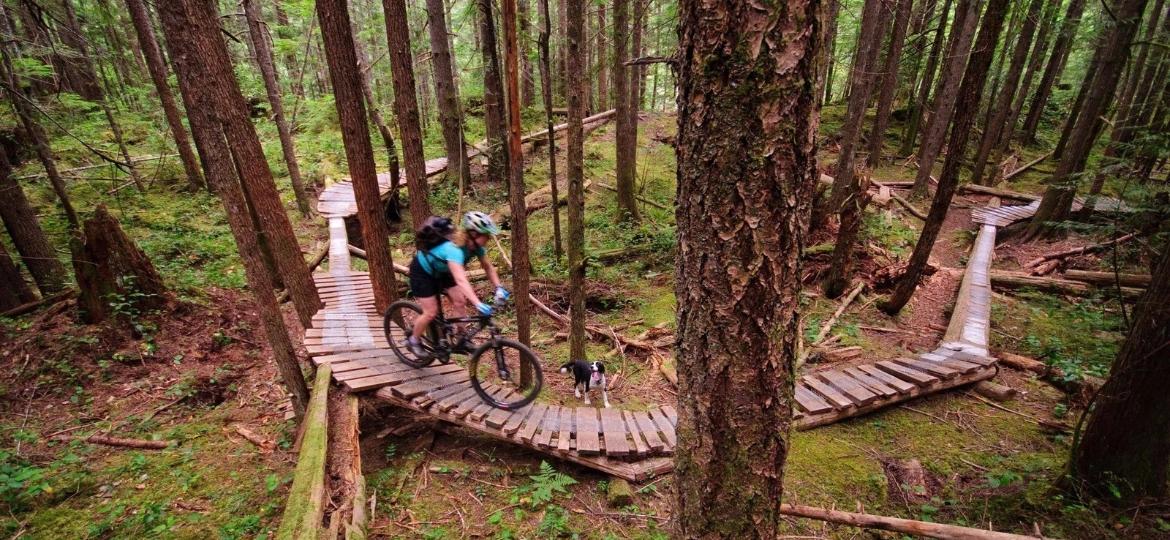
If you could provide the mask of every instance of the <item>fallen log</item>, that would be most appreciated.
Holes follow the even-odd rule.
[[[1004,365],[1023,371],[1028,371],[1040,375],[1042,375],[1048,372],[1048,366],[1043,362],[1024,356],[1008,352],[1000,352],[997,356]]]
[[[1010,180],[1016,176],[1030,169],[1036,165],[1050,157],[1054,152],[1049,152],[1029,162],[1009,173],[1004,175],[1003,180],[1005,181]]]
[[[1036,537],[1019,535],[966,527],[898,518],[820,508],[786,503],[781,503],[780,514],[848,525],[863,528],[882,530],[946,540],[1035,540]]]
[[[962,184],[959,189],[965,191],[1011,199],[1031,202],[1040,200],[1042,196],[985,186],[974,184]]]
[[[69,289],[42,298],[37,300],[20,305],[1,313],[0,316],[7,317],[14,317],[28,313],[37,309],[42,306],[49,306],[61,301],[69,298],[76,294],[76,289]]]
[[[990,270],[989,275],[992,286],[1004,289],[1012,289],[1031,288],[1036,290],[1058,294],[1074,296],[1085,296],[1102,288],[1093,287],[1084,282],[1048,277],[1034,276],[1024,272],[1020,272],[997,270]],[[1137,298],[1143,294],[1145,290],[1131,287],[1121,287],[1121,293],[1123,298]]]
[[[1147,274],[1134,274],[1092,271],[1078,270],[1066,270],[1063,275],[1066,279],[1085,282],[1095,285],[1112,287],[1120,283],[1121,286],[1148,288],[1151,282],[1151,276]]]
[[[243,425],[235,425],[234,430],[235,432],[246,440],[257,446],[262,452],[267,453],[274,451],[275,446],[274,442],[261,437]]]
[[[973,388],[975,392],[987,398],[1001,402],[1013,399],[1019,393],[1016,389],[989,381],[985,380],[975,384]]]
[[[891,190],[889,192],[891,198],[897,202],[913,216],[923,221],[927,220],[927,214],[916,207],[902,196]],[[872,183],[881,190],[881,188],[889,188],[887,184],[872,180]]]
[[[99,435],[93,435],[86,437],[71,437],[67,435],[54,436],[54,440],[65,441],[79,440],[87,443],[126,448],[160,450],[165,449],[173,444],[174,441],[164,440],[152,440],[121,438]]]
[[[328,443],[328,417],[327,410],[328,392],[331,379],[331,367],[327,364],[318,367],[309,405],[302,423],[305,427],[292,484],[276,538],[280,540],[291,540],[316,537],[325,512],[325,468]]]
[[[640,195],[635,195],[636,199],[642,202],[662,210],[671,210],[663,205],[654,201],[647,199]],[[601,182],[597,182],[598,185],[610,191],[617,192],[617,188],[606,184]]]
[[[1056,259],[1061,259],[1100,251],[1110,247],[1124,243],[1137,237],[1139,233],[1133,232],[1106,242],[1047,254],[1032,260],[1025,264],[1025,268],[1032,268],[1044,262]]]
[[[861,292],[865,286],[865,282],[859,282],[848,294],[831,317],[826,320],[812,340],[801,353],[796,362],[795,367],[797,370],[805,363],[814,350],[826,337],[835,323],[853,301]]]

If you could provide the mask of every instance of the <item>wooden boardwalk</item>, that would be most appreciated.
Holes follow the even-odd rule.
[[[465,368],[454,364],[415,369],[399,362],[390,349],[374,301],[368,274],[352,270],[344,219],[356,212],[351,184],[344,182],[331,185],[321,196],[319,210],[328,219],[330,235],[329,270],[313,274],[324,306],[313,318],[313,327],[306,331],[304,344],[315,365],[329,364],[336,382],[351,392],[367,392],[375,398],[516,444],[635,482],[672,470],[676,435],[677,413],[671,405],[654,406],[647,410],[565,406],[538,401],[515,412],[506,411],[484,404],[471,388]],[[864,365],[809,372],[799,377],[795,386],[794,425],[801,430],[827,424],[995,376],[997,360],[988,356],[991,289],[988,276],[998,227],[1035,212],[1032,205],[973,211],[980,230],[971,253],[948,330],[939,348],[916,356],[876,361]],[[428,161],[428,175],[441,173],[447,162]]]

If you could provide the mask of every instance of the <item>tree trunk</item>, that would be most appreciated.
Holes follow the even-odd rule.
[[[451,53],[448,43],[444,0],[427,0],[428,25],[431,51],[432,70],[438,104],[438,111],[448,163],[446,176],[453,185],[469,185],[471,180],[463,139],[462,115],[457,86],[454,81],[454,70]],[[521,5],[526,5],[527,1],[523,0]]]
[[[866,208],[870,201],[869,189],[869,179],[855,175],[849,192],[850,196],[841,206],[839,213],[840,226],[835,242],[828,275],[824,283],[824,293],[827,298],[836,298],[852,285],[855,258],[854,251]]]
[[[922,142],[917,155],[918,169],[912,190],[915,195],[922,196],[927,193],[929,179],[942,148],[956,106],[959,90],[975,30],[978,24],[980,3],[967,0],[960,0],[957,7],[955,24],[952,28],[952,39],[938,83],[933,111],[927,123]]]
[[[521,64],[521,103],[523,107],[528,108],[534,106],[536,98],[535,85],[535,76],[531,54],[531,48],[532,34],[530,22],[530,11],[529,0],[518,0],[518,16]]]
[[[7,311],[23,304],[35,301],[36,297],[25,281],[19,269],[9,255],[6,247],[0,242],[0,311]]]
[[[1153,282],[1134,307],[1133,325],[1111,368],[1109,378],[1100,390],[1081,437],[1072,448],[1069,471],[1077,486],[1114,503],[1163,498],[1167,495],[1168,466],[1170,462],[1170,422],[1166,421],[1165,412],[1170,406],[1170,394],[1165,391],[1170,382],[1170,363],[1166,362],[1166,344],[1170,342],[1170,250],[1164,250],[1161,260],[1153,274]],[[1119,491],[1120,499],[1111,496],[1112,489]]]
[[[1040,18],[1044,0],[1031,0],[1024,16],[1007,71],[998,94],[990,97],[994,100],[991,117],[984,129],[974,160],[971,183],[993,185],[998,176],[998,172],[993,172],[987,182],[982,181],[986,163],[992,152],[993,148],[997,147],[1005,127],[1015,94],[1022,91],[1018,87],[1035,31]],[[992,162],[993,171],[999,171],[998,163]]]
[[[965,148],[976,119],[979,108],[973,106],[959,108],[955,116],[942,173],[928,215],[905,272],[898,282],[891,297],[879,307],[890,315],[897,314],[909,301],[917,286],[951,204],[951,200],[958,186],[960,169]],[[961,76],[962,82],[958,94],[959,102],[974,105],[982,100],[983,89],[1003,25],[1007,10],[1008,0],[988,0],[978,38],[964,72]],[[973,14],[967,22],[973,27],[978,23]]]
[[[1140,50],[1132,66],[1133,74],[1128,80],[1126,88],[1122,92],[1115,117],[1115,126],[1112,132],[1110,148],[1106,153],[1110,155],[1129,155],[1125,146],[1132,142],[1135,130],[1143,120],[1137,113],[1143,109],[1143,102],[1134,100],[1140,98],[1146,101],[1151,95],[1142,89],[1152,88],[1157,70],[1157,62],[1151,62],[1149,54],[1153,44],[1158,38],[1158,25],[1163,14],[1164,0],[1156,0],[1151,12],[1144,39],[1145,44]],[[1161,32],[1165,35],[1170,35],[1170,15],[1168,15],[1167,28]]]
[[[145,191],[145,186],[141,179],[124,139],[123,133],[119,124],[112,113],[108,100],[104,97],[97,102],[102,110],[113,135],[117,146],[124,162],[126,170],[132,181],[140,191]]]
[[[277,126],[283,154],[300,214],[306,217],[311,215],[309,198],[300,173],[293,136],[284,114],[281,93],[275,69],[272,49],[257,0],[242,0],[244,10],[257,64],[261,72],[269,103],[272,108],[272,117]]]
[[[63,19],[58,21],[58,25],[64,28],[57,32],[62,45],[74,50],[75,54],[62,57],[69,68],[70,77],[72,80],[71,89],[84,99],[95,102],[104,99],[98,76],[87,50],[84,34],[77,19],[71,0],[61,0],[60,4],[64,15]]]
[[[12,170],[9,159],[4,149],[0,146],[0,200],[5,201],[0,206],[0,218],[3,222],[23,263],[39,288],[42,297],[51,295],[66,289],[68,276],[65,269],[49,242],[40,224],[36,213],[30,204],[17,180],[12,177]]]
[[[523,171],[524,161],[521,147],[520,90],[519,48],[516,18],[516,0],[502,0],[502,16],[504,20],[506,85],[508,104],[508,139],[510,162],[509,202],[512,213],[511,229],[512,281],[515,303],[517,340],[527,345],[531,343],[529,288],[530,265],[527,226],[527,215]],[[533,375],[526,368],[520,373],[522,384],[527,384]]]
[[[867,158],[867,166],[871,168],[879,167],[885,133],[888,126],[898,80],[901,55],[911,11],[913,0],[898,0],[893,28],[892,28],[881,79],[879,96],[875,113],[875,118],[869,141],[869,154]]]
[[[945,0],[943,7],[939,15],[939,20],[929,54],[916,97],[911,104],[910,118],[907,124],[899,151],[899,156],[906,156],[912,153],[931,92],[944,39],[946,25],[952,0]]]
[[[1049,41],[1049,35],[1053,30],[1062,0],[1048,0],[1048,4],[1044,10],[1034,44],[1016,96],[999,139],[999,144],[993,155],[992,164],[997,163],[1002,156],[1008,152],[1012,140],[1016,139],[1016,127],[1026,101],[1031,95],[1032,82],[1046,57]]]
[[[649,0],[633,0],[633,18],[631,22],[632,42],[629,54],[631,59],[643,57],[645,52],[643,41],[646,28],[646,5]],[[646,65],[631,66],[630,73],[631,106],[632,124],[634,126],[635,144],[636,149],[637,116],[642,107],[645,84]]]
[[[92,218],[86,220],[84,226],[84,240],[78,237],[75,253],[82,254],[73,261],[79,291],[78,300],[82,320],[89,324],[96,324],[106,319],[111,313],[111,302],[123,302],[138,312],[163,308],[170,299],[161,277],[145,254],[123,231],[118,221],[109,213],[104,204],[99,204]]]
[[[539,33],[538,42],[540,57],[540,72],[543,103],[546,121],[549,153],[549,175],[550,191],[553,201],[558,200],[558,181],[556,163],[556,138],[552,108],[551,54],[550,49],[551,24],[548,0],[537,0],[539,15],[542,22]],[[554,204],[552,208],[554,252],[555,258],[559,264],[562,253],[562,243],[559,204]],[[570,137],[574,128],[571,108],[568,121]],[[577,118],[578,126],[584,117],[583,108]],[[583,356],[583,336],[582,334],[581,352]],[[579,168],[577,174],[583,174]],[[570,175],[569,182],[573,181]]]
[[[838,29],[838,19],[841,0],[827,0],[828,6],[828,12],[826,21],[827,29],[823,50],[825,57],[824,67],[821,84],[823,90],[820,105],[831,103],[832,98],[833,76],[836,60],[834,55],[836,50],[835,45]]]
[[[678,236],[676,295],[679,300],[677,342],[679,389],[678,444],[676,448],[676,535],[685,538],[777,538],[783,525],[780,507],[792,412],[793,365],[800,331],[797,314],[801,275],[799,258],[817,177],[814,152],[823,25],[823,4],[797,0],[763,5],[724,0],[680,3],[678,28],[679,54],[678,174],[677,218]]]
[[[221,128],[240,169],[240,180],[257,215],[262,222],[264,238],[269,241],[282,280],[288,289],[302,325],[311,327],[312,316],[322,306],[276,186],[254,127],[249,116],[247,103],[235,78],[230,57],[217,23],[218,13],[207,0],[178,0],[159,10],[173,10],[167,15],[171,22],[195,21],[183,31],[175,28],[167,33],[185,32],[190,48],[181,53],[197,57],[187,59],[197,77],[189,78],[187,86],[204,96],[217,123]]]
[[[505,118],[502,86],[491,0],[475,0],[479,11],[478,16],[481,30],[482,44],[482,55],[484,66],[484,119],[486,126],[488,149],[488,179],[495,181],[505,181],[508,177],[508,156],[505,141]]]
[[[883,5],[882,0],[866,0],[857,40],[858,44],[851,71],[849,97],[845,121],[840,133],[839,150],[833,187],[830,197],[830,208],[835,212],[841,209],[844,202],[851,194],[849,190],[854,184],[853,177],[856,173],[854,151],[859,141],[866,108],[867,108],[873,84],[873,73],[881,43],[881,38],[888,12]]]
[[[1026,241],[1042,236],[1049,236],[1057,232],[1051,223],[1067,219],[1075,193],[1075,177],[1084,170],[1085,161],[1099,132],[1098,124],[1114,95],[1129,54],[1129,50],[1140,23],[1146,0],[1122,0],[1115,5],[1112,12],[1115,17],[1114,25],[1102,38],[1094,58],[1099,67],[1092,81],[1092,87],[1085,97],[1083,108],[1070,132],[1065,154],[1061,158],[1025,235]]]
[[[316,10],[326,44],[326,57],[329,67],[349,171],[353,182],[354,190],[375,300],[375,307],[381,313],[397,298],[397,287],[387,238],[389,234],[383,217],[373,153],[366,122],[366,113],[360,88],[360,76],[346,0],[317,0]]]
[[[1053,156],[1056,160],[1062,158],[1081,114],[1088,95],[1096,82],[1095,78],[1101,66],[1103,50],[1102,46],[1104,42],[1099,42],[1094,48],[1094,53],[1085,73],[1068,115],[1062,125],[1060,137],[1055,147]],[[1100,34],[1097,39],[1104,38]]]
[[[567,250],[570,291],[570,359],[586,359],[585,348],[585,335],[586,317],[584,297],[585,281],[584,232],[584,193],[583,150],[584,136],[582,123],[585,110],[583,91],[585,80],[583,54],[586,45],[584,28],[585,24],[584,2],[567,2],[567,53],[568,127],[567,141],[568,225]],[[546,103],[552,101],[546,96]]]
[[[431,214],[428,198],[428,192],[417,101],[415,94],[415,82],[404,0],[382,0],[385,15],[386,33],[394,86],[394,106],[400,134],[413,226],[418,229]]]
[[[378,102],[373,94],[369,62],[368,56],[359,40],[355,40],[355,56],[358,63],[359,81],[364,102],[368,112],[370,120],[374,122],[382,139],[387,155],[389,173],[391,181],[391,188],[385,205],[388,216],[394,216],[396,220],[400,219],[399,212],[399,186],[401,185],[399,160],[394,137],[383,117]],[[460,165],[461,169],[467,170],[468,166],[465,153]],[[470,178],[469,172],[466,178]]]
[[[1060,74],[1071,48],[1072,42],[1076,34],[1085,5],[1086,0],[1070,0],[1065,16],[1061,24],[1061,29],[1053,45],[1052,50],[1036,91],[1030,104],[1028,113],[1020,133],[1021,141],[1027,144],[1034,144],[1037,129],[1053,87]]]
[[[273,282],[260,257],[256,234],[240,184],[236,180],[229,157],[231,152],[221,132],[212,137],[204,137],[208,152],[206,178],[220,196],[245,269],[245,275],[282,380],[291,395],[294,409],[298,415],[303,415],[308,399],[308,391],[273,290]],[[209,55],[198,40],[209,36],[196,36],[200,24],[214,23],[218,19],[210,5],[200,0],[175,0],[159,4],[159,14],[178,76],[189,81],[180,88],[191,93],[190,102],[197,106],[191,110],[192,117],[201,116],[201,124],[212,123],[213,95],[208,91],[213,79],[207,75]],[[212,126],[202,125],[207,130]],[[219,40],[218,33],[212,34]]]
[[[640,221],[635,196],[636,138],[636,123],[633,111],[631,83],[635,69],[628,68],[624,63],[629,59],[630,41],[629,0],[614,0],[613,7],[614,24],[613,45],[613,70],[616,115],[615,119],[616,129],[615,145],[617,198],[619,217],[622,221]]]
[[[597,106],[599,111],[605,111],[609,109],[609,98],[611,91],[609,76],[609,70],[605,59],[609,56],[606,9],[609,0],[605,0],[596,4],[597,14],[597,46],[596,50],[597,66]]]
[[[556,76],[554,83],[555,93],[567,102],[567,60],[566,56],[567,46],[566,30],[567,26],[567,13],[566,4],[572,0],[557,0],[557,6],[556,13],[558,22],[556,26],[557,41],[556,54]],[[586,43],[587,25],[582,27],[582,48]],[[582,63],[583,74],[587,68],[588,63]],[[584,107],[588,110],[588,103],[584,101]],[[585,54],[585,49],[581,48],[581,54]]]

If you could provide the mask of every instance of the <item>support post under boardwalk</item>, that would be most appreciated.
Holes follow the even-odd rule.
[[[326,364],[318,367],[309,405],[303,421],[305,425],[303,438],[292,485],[277,535],[277,540],[293,540],[316,537],[324,514],[325,492],[325,465],[328,441],[327,397],[332,374],[330,366]]]

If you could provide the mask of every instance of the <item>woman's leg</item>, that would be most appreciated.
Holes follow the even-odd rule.
[[[416,339],[421,338],[427,327],[434,319],[437,315],[439,306],[437,296],[416,298],[416,300],[424,312],[415,320],[412,335]]]
[[[467,313],[466,305],[467,301],[464,293],[457,286],[446,288],[446,294],[450,301],[451,312],[453,317],[465,317]],[[459,329],[463,331],[463,325],[459,325]]]

